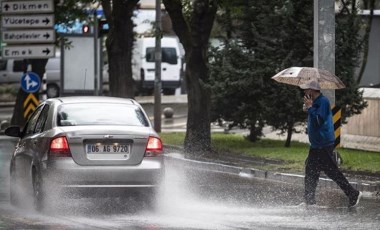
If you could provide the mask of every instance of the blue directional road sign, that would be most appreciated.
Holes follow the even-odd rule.
[[[32,72],[28,72],[24,74],[21,79],[21,87],[25,92],[30,93],[34,93],[38,91],[41,85],[41,81],[39,76],[36,73]]]

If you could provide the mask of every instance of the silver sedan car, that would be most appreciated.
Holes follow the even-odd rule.
[[[163,146],[160,138],[154,130],[141,105],[134,100],[121,98],[90,96],[81,96],[77,97],[65,97],[49,99],[40,104],[30,117],[23,129],[13,126],[6,129],[5,134],[19,139],[12,157],[10,167],[11,182],[10,187],[10,196],[12,204],[19,204],[22,199],[29,196],[31,202],[37,210],[42,210],[49,201],[48,197],[57,194],[78,194],[82,196],[115,195],[122,196],[136,190],[140,192],[151,191],[147,194],[154,196],[164,174]]]

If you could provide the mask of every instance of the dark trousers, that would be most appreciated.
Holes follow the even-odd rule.
[[[305,175],[305,193],[304,197],[307,204],[315,204],[315,192],[319,180],[321,170],[340,187],[346,195],[346,196],[350,198],[356,196],[359,192],[354,188],[353,188],[334,162],[332,158],[332,153],[334,149],[334,146],[330,146],[319,149],[310,149],[309,154],[306,160]]]

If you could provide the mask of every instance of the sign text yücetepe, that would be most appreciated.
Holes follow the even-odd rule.
[[[25,18],[5,18],[4,20],[5,24],[13,25],[22,24],[27,24],[31,26],[36,24],[40,24],[42,22],[38,19],[37,19],[29,18],[31,19]]]

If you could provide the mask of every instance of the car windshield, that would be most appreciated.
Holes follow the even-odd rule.
[[[58,126],[66,126],[89,125],[115,125],[138,126],[149,126],[148,120],[140,108],[133,105],[114,104],[96,103],[77,103],[75,104],[67,104],[61,105],[58,109]]]

